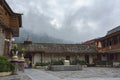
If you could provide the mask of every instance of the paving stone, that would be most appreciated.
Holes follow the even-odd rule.
[[[120,80],[120,68],[110,68],[96,67],[89,67],[87,68],[83,68],[83,70],[79,71],[44,71],[46,72],[53,75],[58,77],[64,80]]]
[[[18,75],[13,75],[2,77],[0,77],[0,80],[32,80],[29,76],[24,73],[20,72],[19,71]]]
[[[95,67],[93,68],[85,68],[81,71],[49,71],[37,69],[27,69],[26,68],[25,73],[19,73],[19,75],[15,75],[4,77],[0,77],[0,80],[120,80],[120,68],[99,68]]]
[[[28,76],[31,76],[29,77],[33,80],[61,80],[61,79],[57,77],[52,75],[40,70],[34,69],[29,69],[25,71]]]

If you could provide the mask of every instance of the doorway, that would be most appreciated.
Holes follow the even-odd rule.
[[[25,57],[25,67],[27,68],[31,68],[32,66],[32,58],[31,54],[25,54],[24,59]]]
[[[70,60],[70,56],[66,56],[66,60]]]
[[[89,63],[89,55],[85,55],[85,60],[88,65]]]

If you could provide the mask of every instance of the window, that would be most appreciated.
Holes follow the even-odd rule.
[[[107,46],[110,46],[111,44],[111,40],[109,39],[107,39]]]
[[[2,14],[2,10],[0,8],[0,17]]]
[[[0,2],[0,6],[2,6],[2,2]]]
[[[112,44],[112,40],[113,39],[109,38],[107,44],[108,42],[108,46],[111,46]]]
[[[119,43],[120,45],[120,35],[118,38]]]
[[[114,38],[113,36],[113,39],[114,45],[118,44],[118,39],[116,35]]]
[[[5,12],[5,15],[7,15],[7,12]]]
[[[110,39],[109,45],[111,46],[112,45],[112,41]]]
[[[0,17],[4,12],[3,7],[0,5]]]
[[[1,11],[0,13],[0,17],[2,15]]]
[[[102,43],[102,47],[105,48],[105,41],[100,42]]]

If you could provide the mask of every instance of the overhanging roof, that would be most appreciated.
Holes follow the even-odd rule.
[[[107,51],[107,53],[120,53],[120,49],[117,49],[113,50]]]
[[[112,29],[113,30],[108,31],[107,35],[113,34],[114,33],[118,31],[120,31],[120,26],[117,27]]]
[[[19,25],[20,23],[19,27],[22,27],[22,19],[21,15],[24,15],[21,13],[17,13],[13,12],[9,5],[8,4],[5,0],[0,0],[0,1],[3,5],[3,6],[7,12],[11,15],[17,15],[19,19]]]
[[[49,44],[45,43],[47,44],[39,43],[35,43],[27,45],[25,45],[21,43],[22,44],[18,44],[18,46],[22,48],[23,46],[25,49],[25,51],[30,52],[34,52],[32,51],[36,52],[40,52],[51,53],[97,53],[97,49],[92,45],[88,45],[76,44],[54,44],[50,43],[52,44]]]

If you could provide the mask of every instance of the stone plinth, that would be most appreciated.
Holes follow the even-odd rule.
[[[24,61],[18,61],[18,69],[19,71],[23,71],[24,73]]]
[[[17,73],[18,71],[18,61],[16,60],[11,60],[11,62],[15,67],[15,68],[13,72],[14,75],[19,74]]]
[[[12,72],[0,72],[0,77],[7,76],[8,76],[12,74]],[[0,78],[0,80],[1,80],[1,79]]]
[[[64,60],[64,65],[66,66],[70,65],[70,61],[68,60]]]
[[[15,55],[13,56],[11,61],[14,61],[12,62],[17,61],[18,61],[18,57],[19,56]]]
[[[70,66],[64,65],[52,65],[48,67],[49,70],[56,71],[69,71],[82,70],[82,66],[80,65],[68,65]]]

